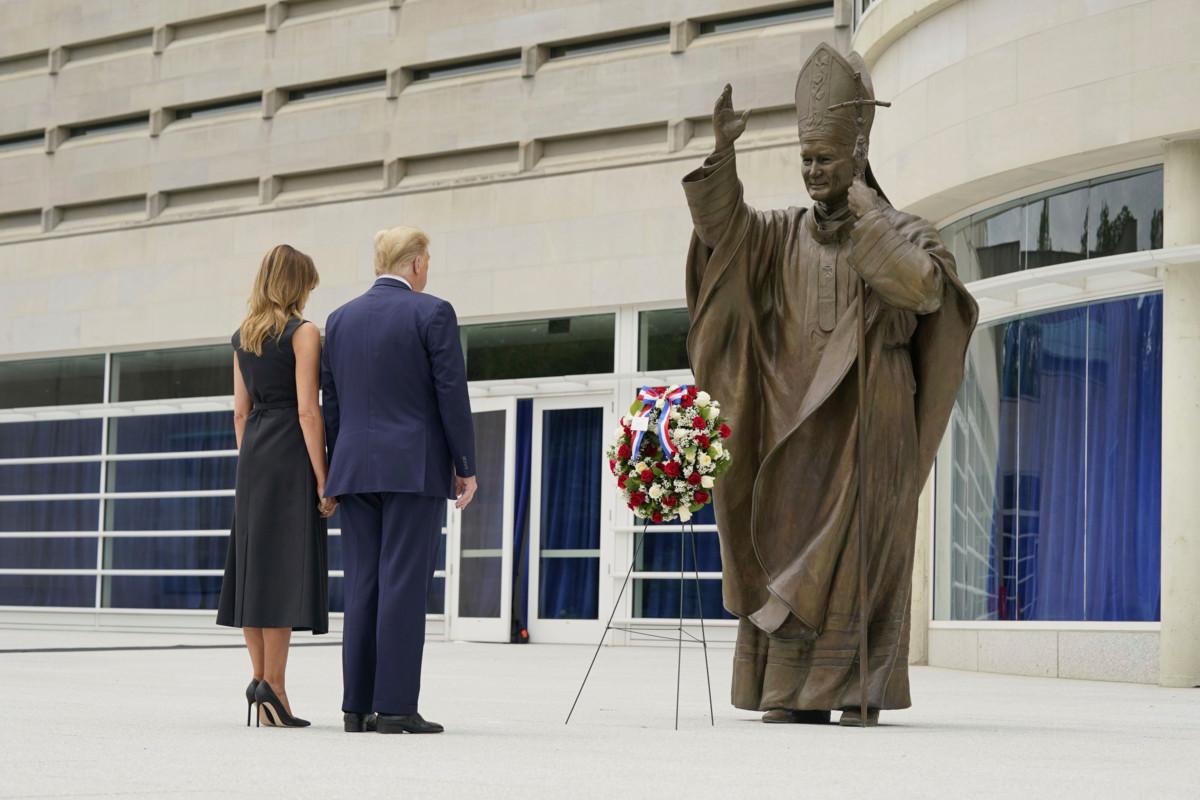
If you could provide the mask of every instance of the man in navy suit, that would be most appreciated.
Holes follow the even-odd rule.
[[[376,283],[364,294],[339,308],[328,317],[321,380],[330,465],[325,494],[340,502],[344,564],[343,708],[346,731],[439,733],[443,726],[422,719],[418,707],[427,600],[447,499],[457,499],[456,507],[465,509],[476,493],[474,432],[456,314],[449,303],[424,293],[430,261],[427,236],[414,228],[398,227],[375,234]]]

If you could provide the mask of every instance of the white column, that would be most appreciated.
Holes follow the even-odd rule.
[[[1200,472],[1200,264],[1169,267],[1164,278],[1162,457],[1162,505],[1160,685],[1188,687],[1200,685],[1200,493],[1195,490],[1195,478]],[[1164,168],[1164,247],[1200,243],[1200,141],[1180,141],[1167,144]]]
[[[931,562],[934,528],[934,471],[931,471],[919,498],[911,594],[909,664],[928,664],[928,644],[932,586]]]

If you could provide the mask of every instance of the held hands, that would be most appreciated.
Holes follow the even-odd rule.
[[[856,177],[848,191],[847,201],[850,211],[856,218],[860,218],[873,210],[885,207],[886,203],[875,190],[866,185],[861,177]]]
[[[328,519],[334,514],[338,506],[338,502],[336,498],[332,497],[325,497],[322,490],[319,495],[318,511],[322,517]]]
[[[460,510],[465,509],[472,501],[476,493],[478,486],[476,477],[464,478],[456,475],[455,479],[456,483],[456,492],[457,500],[454,506]]]
[[[713,127],[715,138],[715,151],[720,151],[732,146],[735,140],[741,136],[745,129],[750,111],[738,112],[734,111],[732,101],[732,88],[730,84],[726,84],[714,107],[713,116]]]

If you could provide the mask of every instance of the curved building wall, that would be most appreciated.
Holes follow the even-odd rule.
[[[1196,268],[1200,259],[1200,201],[1195,196],[1200,113],[1195,90],[1200,72],[1200,7],[1175,0],[1013,3],[1002,0],[877,0],[858,16],[852,44],[870,63],[876,95],[895,104],[876,115],[871,162],[893,201],[938,223],[981,307],[981,323],[968,358],[968,374],[928,492],[918,540],[931,549],[914,596],[914,648],[935,665],[992,671],[1193,685],[1200,674],[1200,652],[1191,633],[1200,612],[1195,569],[1174,566],[1194,559],[1200,544],[1191,501],[1173,489],[1192,468],[1197,421],[1185,398],[1193,395]]]

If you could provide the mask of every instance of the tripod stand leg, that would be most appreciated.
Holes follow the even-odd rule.
[[[695,582],[697,606],[702,636],[701,637],[706,673],[706,680],[710,710],[710,724],[715,727],[715,714],[713,708],[711,689],[711,677],[709,667],[704,619],[704,610],[702,604],[701,586],[700,582],[694,526],[694,522],[690,528],[690,536],[695,576]]]
[[[680,539],[679,544],[680,548],[679,623],[677,633],[678,644],[677,649],[677,685],[675,711],[675,730],[678,730],[680,698],[681,670],[682,660],[682,647],[684,631],[683,622],[684,598],[684,529],[681,523],[680,528]]]
[[[600,652],[608,632],[611,628],[612,623],[635,566],[646,536],[646,525],[643,525],[642,537],[637,545],[627,573],[616,598],[611,613],[584,678],[564,724],[568,724],[582,694],[584,688]]]

